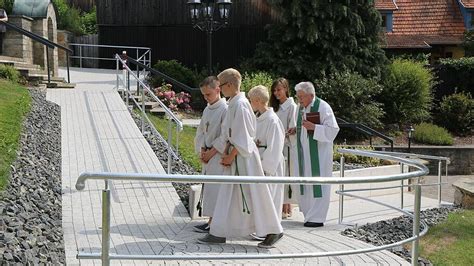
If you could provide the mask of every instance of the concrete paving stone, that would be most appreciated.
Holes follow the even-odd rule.
[[[61,105],[62,146],[63,222],[63,226],[66,248],[66,264],[71,265],[101,265],[99,260],[79,260],[75,258],[78,250],[98,252],[101,244],[101,191],[104,187],[104,181],[87,181],[85,190],[80,192],[75,189],[75,183],[79,174],[85,171],[105,172],[110,171],[122,172],[165,173],[164,169],[129,114],[125,105],[115,90],[115,71],[103,70],[84,70],[72,68],[71,75],[72,81],[78,84],[75,90],[48,90],[47,98]],[[203,221],[191,222],[189,217],[176,192],[170,183],[119,181],[112,182],[111,249],[121,254],[261,254],[304,253],[321,251],[371,247],[366,243],[345,237],[339,234],[347,226],[337,225],[338,215],[338,196],[331,196],[331,203],[326,226],[318,230],[312,230],[302,227],[303,218],[296,208],[294,217],[282,222],[286,235],[277,245],[275,249],[268,251],[256,247],[258,242],[245,238],[230,239],[226,245],[202,245],[196,243],[197,238],[205,236],[192,231],[191,227]],[[327,265],[332,264],[345,265],[396,264],[409,265],[406,261],[389,252],[384,251],[349,256],[276,260],[206,261],[113,261],[111,265],[143,265],[147,263],[164,265],[186,265],[190,264],[213,265],[229,264],[238,265],[303,265],[314,264]],[[400,216],[398,212],[360,200],[346,197],[344,222],[362,224]],[[400,198],[398,194],[390,194],[373,198],[399,207]],[[405,193],[406,210],[413,207],[413,194]],[[422,202],[423,208],[436,206],[438,201],[424,198]]]

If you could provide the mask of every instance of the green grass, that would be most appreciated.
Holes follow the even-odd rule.
[[[423,237],[420,242],[421,252],[421,256],[430,260],[435,265],[474,265],[474,210],[465,210],[458,212],[449,214],[446,221],[431,228],[429,230],[428,234]]]
[[[16,152],[20,135],[22,122],[24,115],[29,112],[31,99],[28,90],[22,86],[0,78],[0,159],[0,190],[4,190],[8,182],[10,170],[10,164],[16,159]]]
[[[198,156],[194,150],[194,139],[197,129],[193,127],[188,126],[184,126],[183,130],[179,134],[179,145],[178,150],[181,157],[184,161],[193,167],[196,171],[201,172],[201,163]],[[168,120],[153,115],[149,115],[150,119],[155,126],[159,133],[167,140],[168,138]],[[176,144],[176,125],[172,122],[172,134],[173,144]]]

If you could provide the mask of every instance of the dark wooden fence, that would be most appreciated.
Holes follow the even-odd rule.
[[[97,0],[97,12],[99,28],[99,44],[138,46],[143,46],[152,48],[153,61],[175,59],[190,67],[196,66],[200,69],[206,66],[207,44],[206,34],[192,27],[186,0],[139,0],[135,1],[117,0]],[[213,36],[213,65],[220,68],[236,66],[242,58],[252,56],[257,43],[266,39],[265,26],[277,18],[276,12],[272,10],[266,0],[235,0],[232,5],[231,16],[228,27],[215,32]],[[101,48],[101,57],[108,55],[113,52]]]

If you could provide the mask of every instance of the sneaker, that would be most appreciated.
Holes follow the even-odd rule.
[[[283,212],[282,215],[282,219],[287,219],[289,217],[288,213]]]
[[[304,225],[306,227],[323,227],[324,225],[323,223],[309,222],[305,222]]]
[[[210,225],[207,223],[204,224],[195,226],[194,226],[193,230],[196,232],[203,233],[209,233],[210,229]]]
[[[226,238],[224,237],[219,237],[209,234],[208,234],[203,238],[201,238],[197,240],[198,243],[203,244],[221,244],[226,243]]]
[[[268,234],[265,239],[265,240],[259,243],[258,246],[258,247],[267,249],[274,248],[274,244],[278,242],[283,236],[283,233],[279,233],[281,234]]]
[[[255,233],[252,233],[250,236],[255,240],[261,241],[265,240],[265,237],[259,236]]]

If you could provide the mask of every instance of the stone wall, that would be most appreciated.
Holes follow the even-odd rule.
[[[23,58],[23,61],[27,63],[33,63],[33,41],[29,38],[13,30],[7,28],[4,40],[4,48],[3,55],[12,57]],[[23,16],[16,16],[12,15],[8,17],[10,23],[29,31],[31,31],[32,27],[33,19]]]
[[[56,14],[54,8],[52,4],[48,5],[47,17],[44,19],[36,19],[32,24],[32,32],[44,38],[48,39],[53,42],[57,43],[57,27]],[[46,48],[44,45],[34,41],[34,56],[33,61],[34,63],[44,67],[46,69],[47,65],[46,54]],[[56,48],[54,49],[49,49],[50,66],[53,76],[58,76],[58,49]]]
[[[474,146],[411,146],[411,153],[431,155],[436,156],[449,157],[452,163],[448,165],[448,175],[470,175],[474,173]],[[438,161],[431,161],[428,165],[430,171],[430,175],[437,175],[438,171]],[[407,151],[407,147],[395,147],[393,151],[403,152]],[[384,149],[389,152],[390,148],[386,146],[384,147],[375,147],[376,150]],[[445,166],[443,161],[442,171],[445,173]]]
[[[57,38],[58,44],[68,48],[70,48],[68,44],[73,42],[74,35],[71,32],[63,30],[58,30],[57,33]],[[58,51],[58,62],[59,66],[63,67],[67,66],[67,64],[66,51],[65,51],[61,49],[59,50]]]

